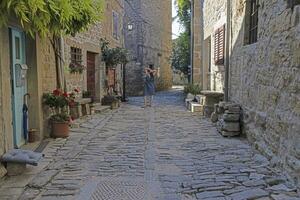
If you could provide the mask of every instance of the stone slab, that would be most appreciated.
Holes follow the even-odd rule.
[[[7,175],[10,176],[16,176],[22,174],[26,169],[26,164],[24,163],[9,163],[11,162],[7,163]]]

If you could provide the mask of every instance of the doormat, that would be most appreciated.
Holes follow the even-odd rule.
[[[43,140],[37,148],[36,148],[34,152],[42,153],[42,152],[46,147],[48,145],[49,141],[44,140],[44,142]]]

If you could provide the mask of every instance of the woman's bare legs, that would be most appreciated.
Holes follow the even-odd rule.
[[[150,97],[149,95],[150,103],[149,105],[151,108],[153,100],[153,95],[151,95]]]

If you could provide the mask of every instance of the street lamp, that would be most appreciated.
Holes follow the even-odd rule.
[[[132,31],[133,29],[133,25],[130,21],[127,26],[128,31]]]
[[[127,102],[128,100],[126,98],[126,64],[124,64],[122,65],[123,77],[123,89],[122,100],[121,98],[122,102]],[[133,29],[133,25],[130,21],[127,25],[127,29],[128,31],[132,31]]]

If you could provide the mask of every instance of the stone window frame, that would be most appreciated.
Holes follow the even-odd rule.
[[[112,12],[112,35],[114,39],[119,40],[120,38],[120,16],[118,12],[114,10]]]
[[[75,47],[70,47],[71,63],[76,64],[82,64],[83,60],[82,59],[83,55],[82,53],[82,49]]]
[[[259,11],[260,3],[259,5],[259,0],[246,0],[246,4],[245,23],[245,31],[244,44],[247,45],[257,43],[258,39],[258,31]]]

